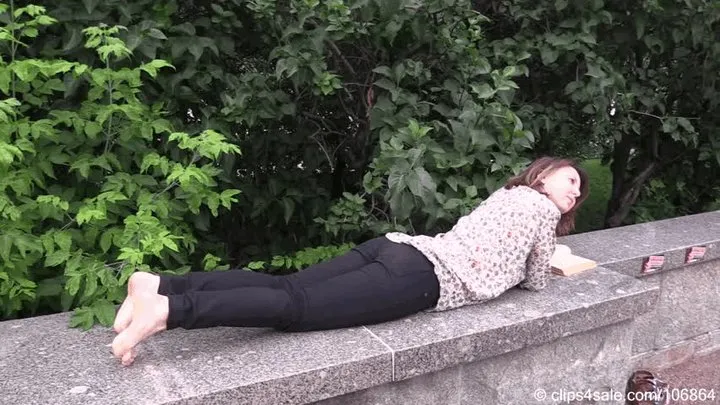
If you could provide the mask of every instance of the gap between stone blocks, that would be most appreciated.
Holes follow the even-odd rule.
[[[368,328],[365,326],[363,326],[364,329],[380,342],[390,351],[391,357],[391,381],[394,382],[395,380],[395,352],[387,343]]]

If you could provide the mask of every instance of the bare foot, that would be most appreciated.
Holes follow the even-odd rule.
[[[120,360],[124,366],[130,365],[133,361],[135,357],[135,348],[140,342],[157,333],[166,329],[169,309],[168,298],[165,296],[157,294],[136,294],[131,297],[132,307],[131,322],[121,333],[116,336],[112,343],[112,348],[114,356]]]
[[[136,272],[131,275],[128,281],[128,294],[120,308],[116,316],[113,327],[116,333],[122,332],[130,323],[131,319],[131,315],[133,311],[132,306],[132,297],[137,294],[143,293],[148,294],[156,294],[158,290],[160,280],[159,276],[144,272]]]

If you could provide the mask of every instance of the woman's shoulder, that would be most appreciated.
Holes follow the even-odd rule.
[[[488,199],[496,200],[495,202],[507,207],[521,208],[526,211],[531,212],[535,212],[539,211],[545,213],[559,216],[560,212],[556,206],[549,198],[538,191],[530,187],[521,185],[508,188],[504,186],[493,193]]]
[[[538,200],[541,198],[547,198],[536,190],[532,188],[527,186],[520,185],[510,187],[504,186],[494,192],[490,195],[489,199],[517,199],[520,201],[525,201],[528,199],[534,200]]]

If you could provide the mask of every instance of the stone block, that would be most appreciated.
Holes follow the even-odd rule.
[[[526,347],[520,350],[460,365],[335,398],[319,401],[318,405],[341,405],[352,404],[375,405],[461,405],[492,404],[515,405],[563,403],[563,399],[588,395],[590,399],[576,400],[572,404],[618,404],[617,395],[624,396],[625,385],[631,369],[627,361],[630,353],[633,329],[631,320],[618,323],[570,336],[562,337],[543,345]]]
[[[633,353],[638,354],[652,351],[678,343],[712,331],[720,329],[720,269],[720,260],[711,260],[671,271],[659,273],[641,280],[660,287],[660,296],[656,306],[650,312],[638,317]]]
[[[386,346],[362,328],[295,334],[283,334],[264,329],[216,328],[189,331],[175,330],[156,335],[142,345],[140,354],[132,366],[124,369],[111,354],[109,345],[115,333],[105,328],[95,328],[87,332],[67,328],[68,314],[61,314],[0,323],[0,404],[53,404],[58,405],[81,404],[292,404],[307,403],[392,381],[392,355]]]

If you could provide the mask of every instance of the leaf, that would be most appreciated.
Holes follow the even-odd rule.
[[[382,79],[377,80],[374,84],[379,87],[387,90],[393,92],[397,90],[397,85],[393,82],[385,78],[380,78]]]
[[[69,256],[69,252],[60,250],[52,253],[46,256],[46,259],[44,265],[46,267],[53,267],[61,264],[68,260]]]
[[[159,161],[160,161],[160,157],[157,153],[153,152],[152,152],[144,156],[142,163],[141,164],[140,173],[145,173],[150,167],[158,165]]]
[[[78,292],[80,287],[80,283],[83,276],[79,274],[73,274],[68,277],[65,285],[65,289],[68,293],[68,294],[72,296],[76,296]]]
[[[122,268],[121,266],[121,271],[118,283],[121,285],[124,285],[130,277],[135,271],[135,267],[127,264],[123,264]]]
[[[559,53],[555,50],[554,49],[547,46],[545,46],[541,48],[541,57],[543,64],[548,65],[554,63],[557,59],[559,55]]]
[[[82,307],[75,310],[69,321],[69,326],[74,328],[79,327],[84,330],[88,330],[93,327],[94,321],[94,314],[91,308],[86,307]]]
[[[436,183],[430,174],[425,168],[421,167],[415,167],[414,171],[419,179],[421,186],[428,192],[434,193],[437,187]]]
[[[600,78],[605,76],[605,74],[601,68],[597,65],[593,63],[587,62],[587,67],[588,71],[587,71],[586,75],[589,76],[596,78]]]
[[[482,99],[486,99],[490,98],[495,94],[496,90],[492,88],[489,84],[485,83],[484,83],[480,85],[473,84],[471,87],[474,93],[475,92],[478,96],[478,97]]]
[[[101,220],[106,219],[106,213],[104,209],[102,210],[93,205],[89,206],[83,206],[78,212],[76,216],[76,220],[79,225],[90,222],[95,219]]]
[[[113,240],[114,234],[114,230],[110,230],[112,231],[107,231],[103,233],[100,239],[100,246],[103,252],[103,253],[107,253],[110,248],[111,248]]]
[[[284,209],[284,219],[286,224],[288,224],[294,212],[295,208],[295,204],[293,200],[289,198],[284,198],[283,197],[282,202]]]
[[[92,309],[93,314],[98,320],[100,324],[104,326],[108,326],[112,325],[116,315],[115,306],[107,300],[99,300],[93,304]]]
[[[11,77],[10,70],[6,69],[0,69],[0,92],[3,93],[8,94],[10,89]]]
[[[102,286],[109,289],[118,286],[117,280],[112,272],[107,267],[103,266],[98,272],[97,274]]]
[[[410,214],[415,205],[413,198],[411,193],[405,190],[403,190],[398,193],[393,194],[389,201],[392,214],[402,220],[404,220],[409,217]]]
[[[636,38],[638,39],[642,38],[645,32],[646,24],[646,17],[642,14],[638,14],[635,18],[636,34]]]
[[[398,193],[402,189],[406,187],[406,182],[405,178],[408,173],[395,169],[388,175],[388,186],[392,193]]]
[[[557,11],[561,11],[565,9],[566,8],[568,4],[568,0],[556,0],[555,3],[555,7]]]
[[[260,261],[255,261],[248,263],[247,268],[251,270],[262,270],[265,266],[266,262]]]
[[[582,33],[578,35],[578,39],[588,44],[595,45],[597,44],[597,40],[596,40],[595,36],[589,33]]]
[[[67,41],[63,46],[62,51],[67,52],[72,50],[81,44],[83,37],[83,35],[80,29],[72,29],[70,37]],[[68,26],[63,27],[66,31],[71,29]]]
[[[140,67],[141,70],[146,72],[153,78],[157,76],[157,71],[165,67],[169,67],[174,69],[173,65],[164,60],[160,60],[156,59],[151,61],[151,62],[142,64]],[[152,124],[153,129],[157,132],[157,126],[161,122],[166,120],[155,120]]]
[[[70,171],[77,170],[83,178],[87,179],[88,178],[91,165],[91,158],[86,155],[85,156],[77,158],[74,162],[70,167]]]
[[[185,34],[188,36],[192,37],[196,35],[196,32],[195,27],[192,23],[188,22],[184,22],[184,23],[174,26],[169,30],[172,32],[177,32]],[[181,40],[175,39],[179,42],[184,42]]]
[[[222,205],[226,208],[230,209],[233,202],[237,202],[238,200],[233,196],[240,194],[240,190],[232,189],[227,189],[222,192],[219,197]]]
[[[190,53],[194,56],[196,62],[201,58],[204,51],[204,49],[202,45],[196,42],[191,42],[191,43],[187,45],[187,48]]]
[[[679,117],[677,120],[678,125],[680,126],[688,132],[692,133],[695,132],[695,129],[691,123],[688,119],[683,117]]]
[[[22,159],[23,155],[19,148],[9,144],[0,141],[0,164],[8,165],[12,164],[16,157]]]
[[[447,178],[446,177],[445,181],[451,188],[453,191],[457,191],[459,181],[457,177],[455,176],[451,176]]]
[[[99,3],[99,0],[82,0],[84,6],[88,14],[92,14],[95,9]]]
[[[100,194],[96,197],[96,201],[105,201],[113,203],[116,202],[129,200],[125,195],[118,191],[108,191]]]
[[[166,237],[162,239],[163,245],[169,249],[175,252],[179,252],[179,249],[176,243],[170,237]]]
[[[151,28],[148,32],[148,36],[149,36],[156,39],[165,40],[167,39],[166,35],[161,31],[155,28]]]
[[[38,31],[36,28],[32,27],[26,27],[28,28],[24,28],[21,32],[21,36],[32,38],[34,38],[38,36]]]
[[[465,190],[466,196],[469,198],[473,198],[477,197],[478,193],[477,187],[474,185],[472,185],[465,188]]]
[[[102,132],[102,126],[96,122],[92,121],[90,121],[85,124],[84,130],[85,134],[91,139],[95,139],[97,135],[101,132]]]
[[[483,57],[479,57],[476,61],[476,68],[478,73],[481,74],[487,74],[491,72],[492,68],[487,58]]]
[[[33,235],[29,234],[20,234],[15,237],[13,241],[16,248],[20,253],[23,258],[26,258],[28,252],[32,252],[37,253],[43,253],[44,251],[42,244],[39,238]]]
[[[371,70],[374,72],[382,75],[388,78],[393,79],[393,74],[391,70],[388,66],[379,66]]]
[[[672,118],[668,118],[663,121],[662,130],[666,133],[673,133],[677,130],[678,120]]]
[[[98,283],[97,282],[97,277],[94,271],[91,271],[85,278],[85,287],[82,295],[81,300],[85,301],[93,297],[97,290]]]

